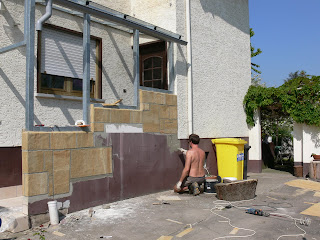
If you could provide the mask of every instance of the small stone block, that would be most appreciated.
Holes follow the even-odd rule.
[[[94,120],[95,113],[94,115],[94,113],[95,109],[94,104],[90,104],[90,123],[96,122]]]
[[[98,108],[94,108],[94,122],[101,122],[110,123],[110,116],[112,109],[100,108],[96,107]]]
[[[104,132],[104,123],[94,123],[94,128],[93,126],[94,132]]]
[[[53,171],[53,151],[45,151],[44,154],[44,171],[46,171],[50,174],[48,175],[52,175]]]
[[[166,94],[162,93],[161,93],[156,92],[152,94],[154,94],[153,101],[153,103],[162,105],[166,104]]]
[[[71,178],[78,178],[90,176],[93,176],[94,166],[94,159],[92,147],[87,149],[79,149],[71,150]]]
[[[50,149],[50,133],[48,132],[23,132],[22,135],[22,150],[39,150]]]
[[[170,119],[177,119],[177,106],[171,106],[169,107]]]
[[[140,110],[145,111],[149,111],[150,109],[150,104],[146,103],[141,103],[140,106]]]
[[[22,173],[30,173],[43,172],[44,168],[44,152],[42,151],[23,151],[22,154]]]
[[[147,132],[158,133],[160,132],[160,124],[150,123],[144,123],[143,126],[143,132]]]
[[[131,111],[130,112],[130,123],[142,123],[142,111],[133,110]]]
[[[178,126],[177,121],[178,120],[171,120],[165,119],[161,119],[160,125],[160,129],[161,133],[169,134],[173,134],[177,133]]]
[[[94,145],[93,133],[91,132],[81,132],[77,133],[77,148],[84,148],[93,147]]]
[[[96,149],[92,149],[93,159],[94,168],[93,171],[93,175],[99,175],[106,174],[107,172],[107,148],[94,148]]]
[[[54,171],[67,170],[71,169],[70,168],[70,150],[63,150],[61,151],[54,151],[53,154],[53,165]]]
[[[69,175],[69,170],[62,170],[58,171],[54,171],[54,182],[53,186],[54,192],[55,195],[59,194],[68,193],[69,191],[70,180]]]
[[[116,109],[113,109],[111,110],[110,111],[111,116],[110,121],[112,123],[119,123],[120,121],[120,116],[121,112],[120,111]]]
[[[53,176],[53,192],[55,195],[58,194],[67,193],[69,192],[70,176],[69,178],[70,170],[70,150],[64,150],[62,151],[55,151],[53,154],[53,165],[54,169]],[[50,187],[50,182],[49,184],[49,194],[51,190]]]
[[[162,119],[168,119],[170,118],[170,114],[169,107],[165,105],[163,106],[159,106],[159,118]]]
[[[159,124],[160,120],[159,119],[159,111],[157,111],[154,109],[151,111],[143,111],[142,114],[142,123],[145,124]],[[156,105],[157,107],[159,106],[157,105]]]
[[[166,94],[166,104],[169,105],[177,105],[177,96],[172,94]]]
[[[256,188],[258,181],[257,179],[251,179],[249,180],[243,180],[235,182],[229,183],[219,183],[215,185],[216,190],[218,199],[228,201],[236,201],[252,199],[255,197]]]
[[[154,98],[153,92],[142,90],[140,92],[140,103],[153,103],[153,96]]]
[[[54,194],[54,185],[53,172],[51,176],[50,174],[48,177],[48,194],[49,196],[53,196]]]
[[[130,123],[130,110],[129,110],[119,109],[121,110],[117,110],[115,111],[119,111],[119,123]]]
[[[52,132],[51,135],[51,149],[67,149],[76,148],[76,132]]]
[[[113,164],[112,151],[112,147],[107,147],[105,151],[106,151],[107,161],[107,166],[106,173],[107,173],[111,174],[113,171]]]
[[[47,194],[48,192],[48,174],[46,173],[34,173],[30,174],[23,174],[24,182],[23,181],[24,189],[24,196],[34,196],[38,195]]]

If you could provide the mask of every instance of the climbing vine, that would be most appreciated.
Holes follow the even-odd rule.
[[[250,86],[244,100],[244,108],[247,116],[246,120],[249,126],[254,126],[254,113],[257,109],[265,107],[274,107],[280,110],[282,113],[287,114],[297,123],[304,123],[310,125],[320,126],[320,76],[314,76],[304,75],[306,76],[301,76],[288,80],[282,85],[276,88],[274,87],[254,86]]]

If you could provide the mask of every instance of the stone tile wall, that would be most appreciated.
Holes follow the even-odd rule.
[[[71,184],[72,180],[79,182],[88,180],[88,177],[103,176],[113,173],[112,147],[95,144],[94,139],[94,132],[104,132],[104,126],[109,123],[122,124],[138,124],[143,126],[143,133],[177,134],[177,96],[175,95],[156,92],[152,92],[140,90],[140,110],[132,110],[109,108],[97,107],[91,106],[91,132],[23,132],[22,137],[22,189],[23,195],[27,197],[38,196],[42,199],[47,199],[57,195],[66,194],[72,195],[71,188]]]
[[[104,147],[94,148],[93,132],[23,132],[22,149],[22,162],[23,184],[23,195],[27,196],[46,195],[51,196],[61,194],[69,193],[70,189],[70,180],[75,179],[112,173],[112,151],[111,147]]]
[[[143,124],[143,132],[148,133],[154,133],[173,134],[177,133],[177,97],[176,95],[157,92],[152,92],[148,91],[140,90],[140,110],[130,110],[110,108],[96,107],[91,106],[91,120],[92,128],[94,132],[104,132],[104,125],[107,123],[116,123],[139,124]]]

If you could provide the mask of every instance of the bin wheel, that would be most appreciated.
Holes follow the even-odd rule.
[[[220,176],[218,175],[217,177],[218,183],[221,183],[222,180]]]

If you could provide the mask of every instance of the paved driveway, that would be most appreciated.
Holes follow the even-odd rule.
[[[320,183],[298,179],[287,173],[267,169],[262,174],[249,174],[251,178],[259,179],[255,199],[231,203],[232,208],[225,208],[229,203],[217,200],[214,194],[202,194],[196,197],[186,194],[178,195],[171,191],[167,191],[108,204],[94,208],[92,213],[86,210],[70,214],[57,226],[43,227],[46,240],[84,240],[103,239],[120,240],[124,239],[137,240],[204,239],[225,239],[229,236],[235,239],[297,239],[320,240],[320,208],[318,208],[320,197]],[[14,235],[3,235],[4,239],[34,239],[40,239],[32,234],[40,230],[33,229]],[[246,208],[256,208],[274,214],[268,217],[252,215],[245,212]],[[312,183],[315,187],[319,186],[319,191],[310,188],[307,183]],[[309,226],[299,224],[303,223],[311,221]],[[295,184],[285,184],[290,181]]]

